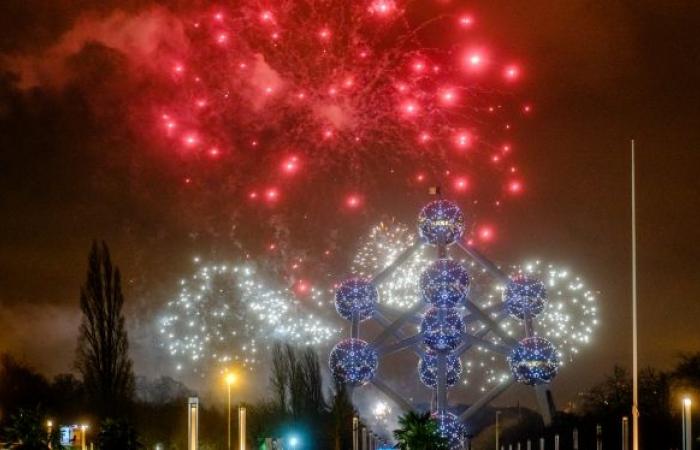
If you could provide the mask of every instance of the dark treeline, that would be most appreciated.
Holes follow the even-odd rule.
[[[539,448],[539,437],[546,437],[546,448],[554,448],[554,436],[559,435],[561,449],[573,449],[573,433],[577,430],[580,449],[596,449],[596,427],[601,426],[603,448],[620,448],[622,440],[622,417],[629,417],[631,430],[632,379],[630,373],[621,367],[614,367],[612,372],[600,383],[581,393],[566,411],[557,414],[551,427],[545,428],[540,420],[510,421],[503,429],[501,441],[507,450],[509,443],[515,449],[519,441],[524,450],[527,439],[531,439],[533,448]],[[681,407],[683,398],[689,396],[696,404],[700,398],[700,353],[681,356],[673,369],[664,371],[648,368],[639,372],[640,448],[658,450],[681,449]],[[695,419],[693,425],[694,430],[698,430],[699,420]]]
[[[49,379],[9,355],[1,355],[0,360],[0,427],[5,442],[25,442],[24,450],[47,449],[46,421],[52,418],[57,425],[90,423],[89,441],[94,442],[102,449],[154,448],[158,444],[164,449],[185,449],[187,424],[186,407],[187,398],[196,394],[178,382],[167,377],[152,381],[137,378],[133,396],[124,410],[126,414],[97,421],[99,429],[93,430],[99,409],[90,405],[89,395],[84,382],[69,373]],[[301,349],[286,345],[276,344],[272,350],[273,362],[270,377],[270,398],[246,405],[248,422],[247,436],[252,448],[266,437],[285,439],[294,434],[305,444],[299,448],[347,449],[352,446],[351,425],[355,412],[346,390],[341,387],[324,391],[318,354],[311,348]],[[205,401],[200,408],[200,448],[204,450],[226,448],[226,412],[224,408],[208,406]],[[235,433],[236,422],[234,417],[233,424]]]
[[[113,265],[107,244],[94,242],[89,253],[85,283],[80,287],[78,304],[82,314],[74,368],[76,374],[61,374],[51,380],[9,355],[0,355],[0,441],[12,445],[21,450],[44,450],[50,447],[57,448],[59,425],[89,424],[88,440],[101,450],[135,450],[143,448],[186,449],[186,400],[194,393],[175,380],[164,378],[149,383],[135,378],[129,353],[129,344],[123,311],[124,299],[119,268]],[[351,446],[351,423],[355,412],[345,389],[341,387],[324,391],[318,354],[310,348],[302,349],[277,343],[273,348],[270,381],[272,396],[257,403],[246,405],[248,414],[248,440],[254,445],[266,437],[288,438],[292,432],[301,440],[301,448],[345,449]],[[226,448],[226,412],[219,408],[209,407],[204,402],[200,408],[200,448],[204,450]],[[54,426],[48,427],[48,419],[54,422]]]

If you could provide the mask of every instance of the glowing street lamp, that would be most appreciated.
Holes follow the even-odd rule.
[[[81,446],[82,450],[86,450],[87,448],[86,438],[86,434],[88,427],[88,425],[84,424],[80,426],[81,432],[82,439],[81,437]]]
[[[691,427],[692,423],[691,418],[691,410],[692,402],[689,397],[685,397],[683,400],[682,428],[683,436],[683,450],[692,450],[692,432]]]
[[[300,442],[299,438],[295,435],[293,435],[289,437],[289,444],[292,449],[293,449],[297,448],[300,443]]]
[[[227,434],[228,450],[231,450],[231,386],[235,383],[236,379],[235,374],[230,372],[225,376],[225,381],[227,385],[228,393],[228,409],[227,430]]]
[[[46,425],[47,425],[48,441],[48,448],[51,449],[51,438],[53,426],[53,424],[52,420],[47,420]]]

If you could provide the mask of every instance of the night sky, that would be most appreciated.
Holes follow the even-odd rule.
[[[640,364],[668,368],[679,353],[700,350],[700,278],[695,272],[700,255],[700,216],[698,209],[700,153],[700,6],[694,1],[495,1],[466,3],[493,45],[519,56],[527,73],[517,91],[534,104],[531,118],[519,124],[514,139],[518,147],[517,160],[528,182],[520,199],[487,216],[497,229],[497,239],[483,250],[503,264],[537,256],[575,268],[599,291],[601,324],[591,345],[555,381],[555,390],[563,400],[596,381],[615,364],[631,364],[630,283],[629,140],[635,138],[638,152],[638,217],[640,333]],[[156,376],[167,361],[154,336],[154,316],[173,293],[178,279],[189,272],[193,255],[224,258],[250,251],[254,258],[273,232],[257,236],[254,218],[243,216],[225,189],[186,190],[176,159],[168,161],[135,133],[132,106],[139,103],[143,81],[128,83],[133,76],[122,50],[89,41],[90,26],[83,47],[68,50],[61,71],[49,57],[35,86],[27,89],[19,75],[23,70],[18,61],[35,60],[77,26],[116,14],[135,15],[157,5],[140,1],[71,1],[5,0],[0,7],[0,263],[0,350],[14,353],[46,373],[72,370],[79,314],[78,291],[84,277],[87,251],[93,238],[106,240],[126,279],[127,317],[136,372]],[[284,215],[308,216],[303,220],[292,217],[286,237],[292,255],[308,244],[310,255],[324,250],[330,233],[342,236],[328,266],[338,271],[349,266],[350,256],[343,251],[384,214],[411,224],[420,206],[428,200],[425,186],[404,194],[404,187],[389,177],[385,194],[369,195],[364,209],[327,230],[321,197],[334,180],[332,171],[306,186],[310,200],[284,210]],[[378,164],[368,164],[362,177],[371,179],[385,176]],[[233,183],[222,169],[211,170],[211,183]],[[185,1],[157,4],[179,13],[189,7]],[[423,13],[445,6],[426,0]]]

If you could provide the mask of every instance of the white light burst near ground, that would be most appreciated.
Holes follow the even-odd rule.
[[[175,362],[177,370],[191,369],[202,374],[218,367],[223,368],[234,365],[250,368],[260,361],[259,352],[267,348],[277,339],[300,345],[317,345],[326,342],[338,333],[337,329],[311,313],[305,312],[290,289],[270,289],[263,281],[252,264],[220,264],[216,265],[199,265],[191,277],[180,281],[180,290],[178,296],[167,303],[167,308],[160,320],[160,333],[163,344]],[[309,294],[310,299],[317,300],[321,293],[312,288]]]
[[[535,334],[546,338],[555,345],[562,365],[572,362],[581,349],[590,344],[594,332],[598,325],[598,309],[596,293],[586,285],[582,278],[562,267],[536,260],[522,264],[500,267],[508,275],[523,274],[543,281],[547,287],[548,301],[544,311],[534,321]],[[381,224],[374,227],[363,241],[353,261],[353,273],[366,277],[370,277],[393,263],[397,256],[416,242],[417,236],[413,230],[401,223]],[[420,274],[435,258],[434,249],[425,246],[420,248],[386,280],[378,287],[380,295],[379,302],[395,310],[408,310],[420,300],[419,285]],[[501,306],[504,286],[492,277],[457,249],[451,249],[451,256],[461,262],[472,276],[471,300],[481,308],[488,311],[506,333],[516,339],[524,338],[525,328],[519,320],[508,315]],[[504,356],[482,346],[475,345],[462,355],[463,368],[462,383],[483,392],[493,385],[507,380],[511,375]],[[475,321],[467,323],[467,331],[474,336],[485,331],[485,325]],[[499,338],[490,333],[481,337],[496,344],[501,343]]]

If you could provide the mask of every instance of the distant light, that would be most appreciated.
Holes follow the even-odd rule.
[[[386,16],[392,13],[396,8],[396,3],[392,0],[374,0],[369,8],[369,12],[376,15],[381,16]]]
[[[348,208],[355,209],[361,206],[362,202],[362,197],[356,194],[351,194],[347,196],[345,203]]]
[[[482,226],[478,229],[477,234],[479,239],[484,242],[488,242],[494,239],[495,233],[493,228],[489,226]]]
[[[326,28],[322,28],[318,33],[319,38],[324,41],[328,41],[331,37],[332,33],[331,33],[330,29]]]
[[[684,406],[688,407],[691,406],[692,402],[691,398],[687,397],[685,397],[684,399],[683,397],[683,402]]]
[[[299,438],[296,436],[290,436],[289,439],[289,443],[292,448],[294,448],[298,446],[300,441],[299,442]]]
[[[468,14],[463,14],[465,15],[460,16],[458,20],[459,25],[464,28],[468,28],[472,26],[474,24],[474,20],[473,16]]]
[[[458,177],[454,180],[453,185],[454,189],[460,192],[462,192],[466,191],[469,187],[469,183],[467,178],[465,177]]]
[[[520,75],[521,72],[519,67],[515,65],[510,65],[505,67],[503,74],[504,78],[509,81],[514,81],[518,79],[519,79]]]

